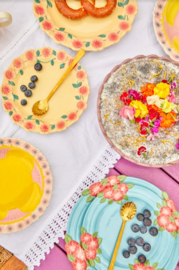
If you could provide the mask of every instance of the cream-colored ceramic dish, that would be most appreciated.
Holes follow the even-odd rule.
[[[49,166],[44,156],[40,152],[40,151],[28,143],[22,141],[17,139],[8,139],[0,138],[0,189],[0,233],[12,233],[24,229],[40,217],[48,206],[52,191],[52,178]]]
[[[80,20],[76,21],[69,20],[59,13],[57,9],[54,1],[50,0],[34,0],[33,9],[35,15],[38,20],[41,27],[43,31],[47,33],[57,44],[62,44],[74,50],[78,50],[82,48],[89,51],[96,51],[101,50],[118,42],[127,32],[131,30],[133,22],[138,10],[137,4],[137,0],[117,0],[117,5],[115,10],[110,16],[101,19],[88,16]],[[80,8],[80,1],[71,0],[67,0],[68,5],[75,9]],[[104,0],[96,0],[96,6],[101,7],[105,5],[106,1]]]
[[[80,64],[76,65],[72,71],[68,76],[49,102],[49,110],[45,115],[39,116],[33,115],[32,108],[35,102],[45,99],[68,67],[72,60],[72,57],[63,51],[52,50],[51,48],[43,48],[38,50],[30,50],[13,60],[9,68],[5,71],[1,90],[3,105],[4,108],[10,116],[13,121],[28,131],[38,132],[44,134],[65,130],[67,128],[72,124],[77,121],[82,113],[86,109],[89,93],[90,91],[86,72],[82,68]],[[38,75],[38,80],[36,84],[36,88],[32,90],[33,94],[30,98],[26,98],[24,94],[20,89],[20,85],[24,85],[28,86],[28,84],[32,75]],[[40,62],[43,66],[42,71],[37,71],[33,68],[36,62]],[[26,99],[28,102],[26,106],[21,106],[21,99]]]

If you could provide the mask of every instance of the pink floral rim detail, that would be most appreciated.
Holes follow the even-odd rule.
[[[65,241],[66,243],[65,248],[69,260],[72,264],[73,270],[86,270],[88,266],[89,267],[95,267],[96,263],[99,264],[101,263],[100,257],[97,255],[102,253],[101,247],[100,249],[99,245],[100,246],[102,242],[102,238],[98,238],[98,232],[93,233],[92,235],[87,232],[85,228],[81,227],[81,230],[80,243],[79,243],[75,241],[67,234],[65,236]]]
[[[30,144],[25,142],[18,139],[4,138],[0,138],[0,150],[2,146],[13,147],[11,146],[16,147],[28,152],[30,154],[34,157],[36,161],[39,165],[43,172],[44,176],[44,182],[43,193],[40,204],[37,207],[34,211],[20,221],[14,222],[7,224],[0,224],[0,233],[4,234],[11,233],[24,229],[39,219],[39,217],[43,214],[47,207],[49,203],[51,197],[52,189],[52,177],[49,165],[45,158],[39,150]]]
[[[87,74],[79,63],[75,66],[73,70],[74,76],[71,86],[74,90],[74,106],[70,108],[68,112],[64,112],[64,114],[59,116],[57,120],[50,123],[36,116],[31,113],[25,117],[21,113],[18,106],[15,104],[21,101],[17,93],[13,93],[16,88],[16,84],[15,80],[16,76],[24,76],[24,71],[28,65],[32,60],[34,64],[42,62],[44,66],[45,65],[49,65],[53,66],[57,62],[59,65],[59,69],[62,70],[67,66],[70,65],[73,60],[73,58],[64,51],[53,50],[49,47],[45,47],[40,49],[34,50],[28,50],[18,58],[14,59],[9,67],[4,73],[3,81],[0,90],[2,97],[2,102],[4,109],[9,115],[13,122],[23,127],[27,131],[37,132],[43,134],[47,134],[55,132],[60,132],[66,129],[71,125],[76,122],[77,122],[83,112],[87,107],[88,95],[89,97],[90,89],[88,82]]]
[[[168,41],[168,37],[166,36],[166,32],[162,24],[163,18],[164,17],[162,17],[165,6],[166,5],[168,1],[166,0],[160,0],[156,2],[156,3],[153,14],[153,23],[155,32],[157,39],[167,55],[169,55],[170,58],[176,61],[179,61],[179,55],[171,45]]]
[[[126,0],[128,1],[117,0],[118,3],[116,9],[120,9],[117,17],[119,22],[112,27],[111,32],[105,33],[101,33],[101,34],[90,39],[85,40],[81,38],[75,36],[71,33],[67,32],[64,25],[58,26],[54,23],[52,18],[49,16],[49,12],[47,12],[47,9],[52,9],[55,4],[54,1],[34,0],[33,10],[42,30],[53,39],[55,43],[64,45],[76,51],[82,48],[88,51],[95,51],[102,50],[107,47],[112,45],[120,41],[120,40],[125,34],[131,30],[134,19],[138,11],[137,4],[137,0]]]
[[[156,262],[151,265],[151,264],[150,260],[146,260],[146,262],[144,264],[139,262],[136,258],[134,261],[134,265],[130,264],[128,266],[129,270],[154,270],[158,269],[165,270],[164,268],[160,269],[162,268],[157,268],[159,267],[159,263],[157,262]]]

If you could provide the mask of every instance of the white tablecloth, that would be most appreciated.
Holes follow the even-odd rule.
[[[128,58],[141,54],[147,55],[152,54],[156,54],[160,56],[165,56],[163,50],[158,43],[153,28],[153,11],[156,0],[138,0],[139,8],[139,12],[135,19],[132,30],[117,44],[106,49],[100,52],[88,52],[81,63],[88,73],[91,90],[87,110],[84,112],[79,121],[63,132],[47,135],[42,135],[34,133],[28,133],[17,125],[13,123],[8,115],[3,109],[0,103],[0,136],[18,138],[27,141],[39,149],[46,157],[51,167],[54,183],[52,198],[48,208],[42,217],[28,228],[17,233],[9,235],[0,235],[0,244],[12,252],[27,263],[25,258],[36,240],[45,228],[50,222],[76,188],[87,176],[106,149],[110,152],[111,157],[101,170],[105,174],[116,158],[120,158],[109,147],[100,130],[97,118],[96,106],[98,90],[106,74],[110,72],[113,67]],[[73,56],[76,54],[73,51],[60,45],[56,45],[40,28],[32,11],[32,0],[0,0],[0,11],[7,11],[11,13],[13,18],[13,22],[11,26],[0,30],[0,82],[1,84],[3,71],[7,68],[13,59],[21,54],[26,50],[45,46],[49,46],[55,49],[64,49]],[[38,254],[36,259],[29,265],[29,269],[33,269],[33,264],[38,265],[41,258],[44,258],[44,252],[49,250],[47,246],[46,250],[42,248]],[[98,173],[96,177],[100,177],[103,175]]]

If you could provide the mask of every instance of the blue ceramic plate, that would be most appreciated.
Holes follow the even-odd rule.
[[[123,204],[128,201],[131,201],[135,203],[137,207],[137,213],[142,213],[146,209],[150,210],[152,214],[151,218],[152,222],[152,226],[156,226],[159,231],[158,235],[154,237],[150,235],[149,231],[145,234],[139,233],[134,233],[131,229],[131,225],[136,224],[143,226],[142,222],[138,221],[136,215],[133,220],[127,222],[120,247],[115,265],[115,270],[123,270],[127,269],[134,270],[150,270],[154,269],[163,270],[174,270],[179,259],[179,227],[176,227],[178,214],[179,214],[173,207],[175,207],[171,200],[168,198],[168,194],[160,190],[151,184],[140,179],[129,177],[119,176],[121,183],[117,185],[113,185],[109,187],[109,183],[112,177],[102,180],[102,182],[104,189],[95,196],[90,195],[91,191],[98,191],[98,186],[85,191],[73,209],[69,219],[67,230],[67,234],[72,239],[82,245],[80,238],[81,234],[88,233],[100,239],[100,246],[97,253],[96,258],[87,261],[88,265],[88,269],[106,270],[109,266],[117,239],[122,225],[122,219],[120,215],[120,210]],[[134,255],[130,255],[130,258],[127,259],[123,257],[123,251],[128,249],[127,240],[131,237],[136,239],[141,236],[146,242],[150,244],[152,248],[149,252],[145,252],[142,247],[137,246],[138,252]],[[110,198],[110,189],[116,191],[121,187],[124,193],[123,199],[117,202]],[[144,254],[146,256],[147,260],[144,265],[140,264],[137,259],[140,254]],[[88,250],[88,245],[83,245],[84,250]],[[72,263],[75,259],[72,255],[71,259]],[[171,211],[167,204],[171,206]],[[109,197],[109,199],[105,199],[105,197]],[[168,223],[164,222],[168,219]],[[169,217],[168,213],[172,215]],[[99,234],[93,234],[97,232]]]

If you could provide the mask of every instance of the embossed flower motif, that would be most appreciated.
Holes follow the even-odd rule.
[[[0,142],[1,147],[3,144],[4,146],[5,141],[6,140],[1,139]]]
[[[33,122],[31,121],[26,121],[24,125],[24,127],[28,130],[32,130],[35,126]]]
[[[112,42],[114,42],[118,40],[118,34],[114,32],[110,33],[109,32],[108,39]]]
[[[88,88],[85,86],[81,86],[79,89],[79,93],[82,95],[86,95],[88,92]]]
[[[34,51],[32,50],[28,50],[30,51],[27,51],[25,55],[27,60],[29,61],[33,61],[35,57]]]
[[[40,127],[40,129],[43,133],[47,133],[50,129],[50,126],[47,124],[42,124]]]
[[[74,255],[75,251],[79,246],[79,244],[75,241],[71,240],[73,241],[71,241],[67,244],[65,245],[65,249],[68,255]]]
[[[1,90],[1,92],[5,95],[7,95],[11,93],[12,89],[9,85],[5,84],[6,85],[2,85]]]
[[[92,239],[92,236],[88,233],[87,232],[82,235],[80,237],[81,242],[87,245],[89,244]]]
[[[83,101],[79,101],[77,104],[77,108],[81,110],[83,110],[85,107],[85,102]]]
[[[168,214],[167,216],[165,215],[161,215],[157,217],[158,223],[158,224],[160,227],[164,227],[168,226],[168,225],[170,222]]]
[[[47,20],[46,20],[41,23],[43,24],[41,24],[43,29],[47,31],[51,31],[54,27],[53,23],[51,21]]]
[[[76,259],[79,260],[77,259],[84,261],[86,261],[85,251],[83,249],[80,245],[75,249],[74,255],[75,259]]]
[[[157,7],[159,11],[162,11],[164,7],[163,3],[162,5],[161,3],[162,2],[158,3]]]
[[[86,270],[87,269],[87,265],[86,261],[83,261],[78,259],[73,262],[72,263],[73,270]]]
[[[12,80],[13,79],[15,75],[13,70],[11,69],[9,69],[5,71],[5,76],[8,80]]]
[[[89,188],[90,190],[90,194],[91,196],[95,196],[95,198],[98,194],[99,193],[103,191],[104,187],[99,181],[98,183],[96,183],[92,184]]]
[[[40,16],[41,16],[45,15],[46,11],[45,13],[45,8],[41,5],[35,5],[34,8],[36,14]]]
[[[136,7],[134,5],[130,4],[128,5],[127,5],[125,10],[126,12],[126,14],[131,15],[135,13],[136,11]]]
[[[119,24],[119,29],[123,31],[124,31],[128,30],[130,26],[128,22],[124,21]]]
[[[112,199],[113,197],[113,193],[114,191],[112,187],[108,187],[106,188],[105,188],[103,192],[104,192],[104,198],[108,199]]]
[[[86,77],[86,73],[84,71],[80,70],[81,71],[78,71],[76,75],[79,80],[84,80]]]
[[[85,255],[87,260],[94,260],[95,259],[97,254],[96,249],[90,248],[86,250],[85,251]]]
[[[59,121],[56,125],[57,129],[61,130],[65,128],[66,124],[65,121],[61,120],[63,121]]]
[[[73,40],[72,44],[74,48],[79,49],[83,47],[83,42],[77,39]]]
[[[13,108],[13,103],[10,101],[6,101],[4,104],[5,109],[8,110],[12,110]]]
[[[77,118],[77,114],[74,112],[73,112],[68,115],[68,119],[72,121],[76,119]]]
[[[57,59],[61,61],[63,61],[65,59],[65,55],[66,55],[64,51],[59,51],[57,54]]]
[[[20,122],[22,120],[22,116],[20,114],[16,113],[15,113],[12,118],[14,118],[12,119],[16,122]]]
[[[19,69],[22,68],[23,64],[23,60],[19,58],[13,60],[13,65],[14,67]]]
[[[51,56],[51,49],[47,47],[46,47],[42,49],[42,56],[46,58]]]
[[[107,183],[110,184],[111,188],[112,187],[115,185],[119,185],[120,183],[120,181],[117,176],[111,176],[109,177],[108,178]]]
[[[91,44],[93,48],[98,49],[102,48],[103,44],[103,43],[101,39],[96,39],[94,40],[93,40]]]
[[[146,270],[145,265],[143,264],[136,264],[133,266],[133,270]]]
[[[61,42],[63,42],[65,39],[65,34],[61,32],[56,32],[54,35],[55,40]]]

